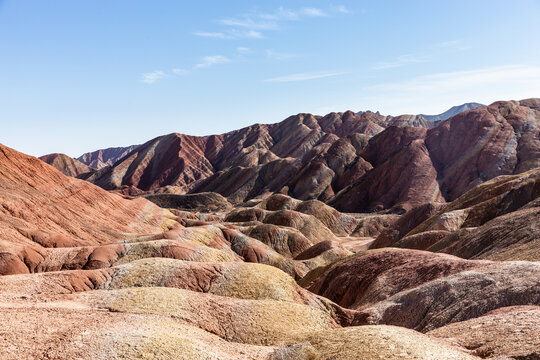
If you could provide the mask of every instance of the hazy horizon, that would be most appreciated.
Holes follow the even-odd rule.
[[[231,3],[207,1],[184,3],[129,1],[74,2],[70,1],[9,1],[0,1],[0,76],[0,120],[4,126],[1,143],[34,156],[58,151],[75,157],[95,149],[143,143],[157,136],[177,132],[193,135],[219,134],[256,123],[276,123],[294,114],[307,112],[322,115],[334,111],[378,111],[386,115],[442,113],[453,106],[469,102],[488,104],[500,100],[517,100],[540,96],[540,21],[540,2],[533,0],[515,1],[511,7],[504,1],[407,2],[301,1],[283,3],[274,1],[258,2],[238,1]]]

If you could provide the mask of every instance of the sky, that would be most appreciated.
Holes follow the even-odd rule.
[[[540,0],[366,1],[168,1],[0,0],[0,142],[35,157],[57,151],[74,157],[101,148],[144,143],[154,137],[174,132],[196,135],[218,134],[253,124],[278,122],[293,114],[308,112],[321,115],[334,111],[371,110],[391,115],[408,114],[438,114],[453,106],[472,101],[487,104],[499,100],[516,100],[540,96]]]

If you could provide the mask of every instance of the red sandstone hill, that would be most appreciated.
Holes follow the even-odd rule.
[[[25,268],[35,259],[42,248],[81,246],[112,242],[131,234],[152,233],[160,230],[173,215],[143,199],[127,200],[118,195],[110,193],[85,181],[66,176],[40,160],[20,153],[0,144],[0,273],[12,266]]]
[[[540,166],[540,99],[529,99],[517,102],[497,102],[487,107],[480,107],[464,112],[445,121],[432,129],[408,128],[390,128],[372,139],[361,156],[375,168],[361,177],[330,200],[329,204],[343,211],[360,211],[397,206],[405,208],[429,202],[450,201],[477,185],[496,176],[516,174]]]
[[[151,190],[167,185],[179,186],[189,192],[202,192],[207,190],[218,192],[236,202],[243,201],[266,192],[274,192],[293,181],[298,171],[318,156],[323,156],[329,151],[340,151],[335,147],[345,146],[347,152],[341,162],[326,167],[330,172],[334,172],[331,167],[338,167],[340,172],[357,157],[356,153],[362,148],[368,137],[385,129],[375,122],[380,120],[373,114],[356,115],[351,112],[340,114],[333,113],[323,117],[318,117],[308,114],[293,116],[278,124],[266,125],[255,125],[226,134],[203,137],[197,137],[179,134],[171,134],[154,139],[141,146],[111,168],[97,173],[89,179],[107,189],[114,189],[124,185],[136,187],[143,190]],[[329,184],[325,183],[325,187],[319,186],[308,190],[311,194],[305,194],[299,183],[296,197],[318,197],[325,191]],[[331,150],[331,145],[341,137],[345,138]],[[246,178],[241,183],[235,180],[239,177]]]
[[[111,167],[99,171],[87,179],[108,190],[130,187],[133,193],[140,191],[153,191],[163,186],[174,185],[184,193],[217,192],[235,204],[277,192],[303,200],[316,199],[326,202],[340,211],[357,212],[391,209],[395,212],[406,211],[422,203],[451,201],[478,184],[500,175],[515,174],[540,166],[540,99],[530,99],[521,101],[498,102],[463,112],[432,128],[412,116],[388,117],[369,112],[358,115],[351,112],[329,114],[323,117],[304,114],[292,116],[280,123],[267,125],[258,124],[225,134],[200,137],[177,134],[171,134],[154,139],[137,148]]]
[[[445,204],[428,203],[414,208],[381,231],[371,248],[396,247],[443,252],[469,259],[518,260],[540,261],[540,253],[538,249],[540,242],[540,167],[515,175],[497,177],[471,189],[452,202]]]
[[[327,267],[324,272],[309,283],[304,283],[310,291],[325,296],[342,306],[360,311],[355,316],[354,324],[381,324],[403,326],[425,332],[453,323],[479,317],[497,309],[513,306],[531,305],[536,306],[540,305],[540,264],[536,262],[497,262],[473,260],[466,260],[448,255],[408,249],[380,249],[354,255]],[[536,330],[537,323],[532,326]]]
[[[68,156],[68,155],[58,153],[54,153],[39,157],[39,159],[51,165],[59,170],[66,175],[70,176],[75,177],[92,172],[94,169],[79,161]]]

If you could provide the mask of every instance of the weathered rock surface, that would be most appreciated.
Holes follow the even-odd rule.
[[[231,211],[224,216],[224,221],[234,223],[239,223],[239,225],[257,225],[261,223],[296,229],[311,242],[311,245],[321,241],[332,240],[337,240],[336,236],[324,223],[319,220],[317,216],[307,214],[293,210],[282,210],[270,211],[257,208],[238,208]],[[264,227],[265,230],[272,230],[272,227]],[[342,230],[336,229],[337,234],[341,234]],[[327,219],[327,223],[332,221],[332,219]],[[325,214],[317,214],[319,216]],[[354,221],[353,217],[350,221]]]
[[[385,246],[413,247],[416,240],[422,239],[423,248],[432,251],[444,252],[469,259],[520,260],[539,261],[538,243],[540,224],[538,197],[540,197],[540,169],[534,169],[517,175],[497,177],[472,189],[441,209],[431,217],[414,228],[400,240],[399,234],[389,230],[374,243]],[[449,233],[443,237],[444,231]]]
[[[357,254],[335,264],[328,269],[306,288],[312,292],[326,297],[344,307],[355,309],[360,309],[387,299],[396,294],[408,289],[412,289],[436,279],[448,276],[463,271],[487,266],[491,262],[474,262],[447,255],[413,250],[397,249],[380,249]]]
[[[411,289],[400,292],[383,301],[361,310],[365,313],[360,321],[371,324],[388,324],[406,327],[425,332],[456,322],[463,321],[478,317],[497,309],[510,306],[529,305],[540,306],[540,263],[534,262],[510,262],[506,263],[495,263],[489,266],[462,272],[421,284]]]
[[[540,306],[516,306],[514,307],[505,307],[495,310],[477,318],[448,325],[429,332],[428,335],[440,338],[461,347],[471,350],[472,354],[484,358],[495,358],[502,357],[514,359],[540,359]]]
[[[406,213],[400,216],[395,220],[385,225],[383,229],[379,231],[375,241],[371,246],[371,248],[394,247],[398,241],[412,230],[438,212],[442,208],[446,205],[443,203],[427,203],[415,207]]]
[[[241,232],[251,237],[259,240],[273,249],[277,252],[289,258],[294,258],[298,255],[312,246],[313,242],[304,235],[299,230],[292,228],[279,226],[271,224],[257,224],[259,225],[248,226],[239,228]]]
[[[0,307],[0,315],[7,320],[0,323],[0,332],[3,336],[0,357],[7,360],[30,359],[97,359],[101,360],[114,359],[149,359],[164,360],[175,359],[198,360],[221,359],[227,360],[244,359],[256,360],[266,358],[275,348],[228,342],[216,335],[172,318],[161,316],[142,316],[138,314],[103,311],[102,309],[82,308],[78,305],[57,307]]]
[[[181,210],[208,212],[219,212],[228,210],[232,208],[232,205],[224,197],[219,194],[215,193],[180,194],[159,193],[157,194],[145,195],[144,197],[148,200],[163,208],[169,208]]]
[[[403,238],[394,244],[395,247],[411,249],[424,250],[430,248],[436,244],[442,239],[452,233],[447,230],[431,230],[408,236]]]
[[[341,213],[335,209],[318,200],[299,201],[283,194],[273,194],[256,205],[255,207],[271,211],[286,210],[294,210],[301,213],[313,216],[323,223],[328,229],[338,236],[346,236],[352,233],[357,227],[360,221],[355,217]]]
[[[497,177],[478,186],[465,193],[455,200],[443,207],[430,218],[419,224],[408,233],[410,235],[429,230],[434,230],[448,222],[447,219],[460,217],[459,221],[455,224],[454,228],[469,227],[477,227],[496,217],[515,211],[528,205],[529,208],[538,206],[531,203],[540,197],[540,167],[535,169],[511,176],[503,176]]]
[[[294,345],[285,346],[275,350],[270,359],[274,360],[281,359],[287,360],[298,359],[328,359],[345,360],[359,358],[368,360],[375,359],[387,359],[391,360],[398,359],[457,359],[475,359],[476,357],[470,356],[421,334],[402,328],[390,326],[362,326],[339,329],[320,331],[307,335],[300,335],[296,337]]]
[[[3,273],[28,272],[33,265],[39,262],[45,248],[73,247],[97,245],[125,239],[135,234],[160,232],[172,225],[174,216],[169,212],[158,207],[143,199],[127,200],[117,195],[109,193],[87,182],[64,175],[54,168],[35,158],[24,155],[4,146],[0,145],[0,201],[2,205],[0,209],[0,241],[2,249],[0,256],[0,265]]]
[[[477,259],[508,260],[517,260],[540,261],[540,206],[528,209],[520,210],[498,217],[471,231],[458,237],[454,241],[446,243],[444,237],[440,242],[433,245],[439,247],[446,246],[437,251],[453,254],[464,258]]]

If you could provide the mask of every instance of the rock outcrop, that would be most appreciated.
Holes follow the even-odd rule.
[[[232,205],[224,197],[216,193],[179,194],[169,193],[157,193],[155,194],[146,195],[143,197],[161,207],[180,210],[206,212],[221,212],[232,209]]]
[[[516,306],[514,307],[505,307],[495,310],[477,318],[448,325],[429,332],[428,335],[440,338],[458,346],[471,350],[473,355],[483,358],[491,358],[504,357],[514,359],[535,359],[540,358],[540,306]]]
[[[415,244],[422,244],[422,249],[439,252],[444,252],[469,259],[520,260],[539,261],[538,245],[539,227],[538,223],[540,207],[538,200],[540,196],[540,169],[537,168],[517,175],[497,177],[472,189],[442,208],[406,234],[400,233],[390,230],[380,236],[375,243],[378,247],[382,246],[415,247]]]
[[[127,200],[118,195],[112,194],[90,183],[66,176],[51,166],[37,159],[20,153],[0,144],[0,203],[1,225],[0,240],[24,246],[36,246],[45,248],[93,245],[122,240],[132,235],[164,231],[172,222],[173,214],[143,199]]]
[[[388,324],[406,327],[425,332],[456,322],[463,321],[479,317],[497,309],[511,306],[532,305],[536,306],[540,305],[540,264],[533,262],[507,262],[461,272],[424,283],[416,287],[396,294],[383,301],[366,308],[362,309],[361,322],[372,324]]]
[[[384,300],[400,292],[417,287],[433,280],[467,270],[488,266],[491,262],[481,262],[469,261],[443,254],[434,254],[422,251],[399,249],[380,249],[357,254],[333,265],[306,288],[312,292],[326,297],[344,307],[355,309],[361,309]]]

